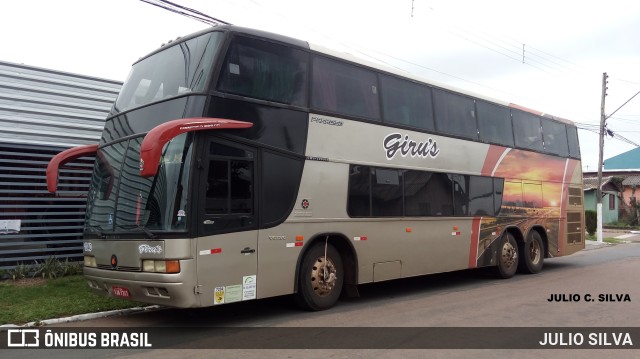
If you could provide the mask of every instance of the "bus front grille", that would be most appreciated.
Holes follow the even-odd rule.
[[[104,265],[98,264],[97,267],[98,269],[109,270],[125,271],[134,272],[138,272],[142,271],[140,267],[122,266],[118,266],[114,269],[109,265]]]

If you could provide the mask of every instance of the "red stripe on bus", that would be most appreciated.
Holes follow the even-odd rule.
[[[469,262],[468,264],[469,268],[477,268],[477,261],[478,249],[480,230],[481,221],[481,217],[474,217],[472,221],[472,225],[470,243],[470,247]]]
[[[503,147],[492,145],[490,145],[481,173],[482,175],[487,176],[491,176],[495,168],[503,154],[507,149]]]

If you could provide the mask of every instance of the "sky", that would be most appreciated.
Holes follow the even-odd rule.
[[[604,114],[610,115],[640,90],[640,2],[628,0],[568,1],[548,0],[526,1],[500,0],[329,0],[317,1],[295,0],[172,0],[232,24],[283,34],[417,74],[425,78],[574,121],[585,130],[579,130],[583,170],[596,172],[598,161],[598,126],[600,119],[603,72],[609,74]],[[137,0],[21,0],[3,2],[0,14],[0,31],[3,35],[0,60],[114,80],[124,81],[133,62],[170,40],[210,26]],[[607,119],[607,129],[640,145],[640,94]],[[637,147],[607,136],[604,147],[604,160]]]

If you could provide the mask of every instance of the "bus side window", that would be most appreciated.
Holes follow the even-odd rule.
[[[476,101],[478,123],[480,140],[487,142],[504,145],[510,147],[514,147],[513,132],[511,118],[511,113],[508,108],[499,106],[482,101]]]
[[[423,171],[409,170],[405,171],[403,176],[404,180],[405,204],[405,216],[428,216],[431,212],[431,204],[428,200],[427,190],[428,192],[427,184],[431,177],[432,173]]]
[[[578,139],[577,129],[575,126],[571,126],[567,125],[566,127],[567,131],[569,150],[569,155],[574,158],[580,158],[580,151]]]
[[[380,80],[382,88],[382,98],[385,122],[401,124],[422,129],[434,130],[431,95],[431,90],[428,86],[421,85],[408,81],[385,75],[381,75]]]
[[[453,184],[450,175],[443,173],[432,173],[426,187],[427,199],[432,210],[428,215],[435,216],[453,216]]]
[[[471,190],[469,182],[470,182],[470,176],[460,175],[450,175],[453,182],[454,210],[454,215],[459,216],[467,216],[469,213],[470,191]]]
[[[545,150],[550,153],[565,157],[569,155],[569,151],[566,128],[564,124],[556,122],[542,117],[542,124],[544,143]]]
[[[541,133],[540,118],[532,114],[516,110],[512,110],[515,141],[515,145],[523,149],[541,151],[543,150],[543,146]]]
[[[375,178],[372,182],[372,215],[375,217],[401,217],[403,214],[403,191],[400,179],[399,171],[394,169],[386,169],[376,168],[373,173]]]
[[[349,182],[348,202],[347,207],[348,214],[352,217],[366,217],[371,216],[371,194],[370,190],[371,186],[370,179],[370,168],[365,166],[352,166],[350,171]]]
[[[436,131],[472,139],[478,139],[478,134],[475,116],[475,109],[474,100],[468,97],[437,89],[433,89],[435,113]]]
[[[206,212],[210,214],[226,214],[228,210],[229,182],[229,174],[228,170],[229,162],[221,160],[210,160],[207,178],[206,201]]]
[[[321,110],[365,118],[369,120],[379,120],[380,116],[376,74],[371,71],[355,66],[318,56],[314,59],[313,70],[311,105],[316,108]]]
[[[491,216],[495,215],[494,188],[493,179],[490,177],[470,176],[469,195],[469,215],[474,216]]]
[[[308,54],[304,51],[271,42],[243,37],[236,37],[229,50],[223,66],[218,86],[221,91],[253,98],[300,106],[306,106],[306,97],[308,66]]]
[[[494,186],[493,184],[494,190],[494,213],[496,216],[500,214],[502,206],[502,202],[504,189],[504,184],[505,182],[503,178],[494,178],[493,180]]]

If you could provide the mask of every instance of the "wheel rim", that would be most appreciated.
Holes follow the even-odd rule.
[[[336,286],[337,278],[337,271],[335,265],[330,257],[323,257],[318,257],[313,266],[311,273],[311,283],[315,294],[322,297],[329,295]]]
[[[529,249],[529,253],[530,259],[533,264],[537,264],[540,260],[541,256],[541,247],[539,242],[537,241],[533,241]]]
[[[514,265],[517,259],[517,251],[515,247],[510,242],[506,242],[503,246],[502,249],[502,253],[501,260],[505,267],[510,268]]]

